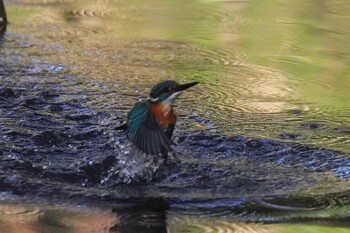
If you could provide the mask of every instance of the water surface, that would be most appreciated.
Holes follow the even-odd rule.
[[[97,228],[101,232],[167,232],[213,232],[217,231],[268,232],[348,232],[349,207],[350,146],[350,105],[348,61],[350,32],[347,28],[350,10],[345,1],[319,2],[271,1],[146,1],[8,1],[6,5],[9,22],[8,30],[0,45],[0,69],[1,185],[3,204],[4,225],[8,232],[18,232],[19,227],[33,233],[45,228],[45,232],[91,232]],[[183,94],[177,102],[176,110],[179,120],[174,138],[176,153],[183,163],[162,166],[147,157],[133,155],[122,133],[115,130],[135,102],[146,98],[153,84],[169,78],[182,82],[200,81],[200,85]],[[131,167],[122,167],[123,162]]]

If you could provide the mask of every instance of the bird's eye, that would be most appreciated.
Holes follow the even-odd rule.
[[[169,87],[168,90],[170,92],[172,92],[174,89],[174,87]]]

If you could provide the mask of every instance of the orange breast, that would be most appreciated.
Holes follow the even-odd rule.
[[[176,122],[176,117],[171,106],[167,107],[161,104],[152,104],[151,108],[151,112],[155,115],[157,121],[163,129],[168,127],[171,124],[175,124]]]

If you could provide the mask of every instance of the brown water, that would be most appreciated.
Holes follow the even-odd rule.
[[[349,232],[349,221],[350,133],[350,74],[348,66],[350,52],[348,23],[350,15],[350,9],[346,1],[203,1],[140,1],[76,0],[66,1],[6,0],[9,28],[1,44],[1,98],[11,98],[9,102],[1,103],[2,164],[6,163],[1,174],[4,204],[1,208],[2,220],[0,224],[6,232],[162,232],[249,232]],[[164,171],[165,177],[153,183],[139,186],[118,186],[119,182],[129,182],[128,178],[116,176],[109,164],[115,165],[113,139],[121,136],[112,129],[125,118],[128,110],[140,99],[146,98],[152,85],[168,77],[180,82],[200,81],[200,85],[183,94],[177,102],[176,110],[180,119],[175,137],[183,164]],[[17,178],[27,176],[28,180]]]

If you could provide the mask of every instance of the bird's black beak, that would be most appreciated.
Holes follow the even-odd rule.
[[[191,87],[199,83],[200,82],[190,82],[192,83],[188,83],[180,85],[179,86],[175,88],[174,92],[177,92],[182,91]]]

